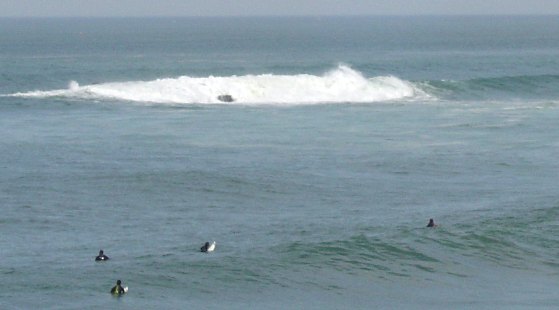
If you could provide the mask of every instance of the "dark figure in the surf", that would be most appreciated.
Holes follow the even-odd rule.
[[[216,242],[214,241],[212,242],[205,242],[205,244],[201,247],[200,251],[203,252],[207,253],[212,252],[214,251],[216,246]]]
[[[210,247],[210,243],[208,242],[207,242],[201,247],[200,251],[201,249],[201,252],[208,252],[208,248]]]
[[[102,261],[109,260],[109,257],[105,255],[104,254],[103,250],[101,250],[100,249],[99,254],[95,259],[95,261]]]
[[[111,294],[120,295],[120,294],[124,294],[125,292],[124,288],[121,285],[121,281],[119,280],[117,280],[116,285],[110,290]]]
[[[428,225],[427,223],[427,227],[436,227],[437,225],[435,224],[433,219],[430,219]]]

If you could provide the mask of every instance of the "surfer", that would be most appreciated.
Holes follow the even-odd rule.
[[[95,261],[102,261],[109,260],[109,257],[105,255],[104,254],[103,250],[101,250],[100,249],[99,254],[95,259]]]
[[[201,247],[200,251],[203,252],[212,252],[215,248],[215,242],[214,240],[211,244],[208,242],[207,242]]]
[[[120,295],[125,293],[126,292],[124,288],[121,285],[121,280],[117,280],[116,285],[110,290],[111,294]]]
[[[230,95],[226,94],[224,95],[220,95],[216,98],[220,101],[223,102],[233,102],[236,100]]]
[[[435,221],[431,218],[429,221],[429,224],[428,222],[427,227],[434,227],[438,226],[433,222]]]

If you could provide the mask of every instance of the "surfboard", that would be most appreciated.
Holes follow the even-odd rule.
[[[207,250],[207,252],[213,252],[215,249],[216,243],[214,240],[210,245]]]

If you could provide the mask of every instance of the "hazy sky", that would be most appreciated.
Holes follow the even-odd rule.
[[[517,15],[522,14],[559,14],[559,0],[0,0],[0,16],[210,16],[231,15],[235,16],[258,15],[422,15],[429,14],[442,15],[497,14]]]

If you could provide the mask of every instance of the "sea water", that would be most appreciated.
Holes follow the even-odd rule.
[[[555,308],[559,306],[559,186],[559,19],[555,17],[308,17],[80,19],[0,19],[0,308],[5,309],[83,309],[106,308],[151,309],[364,309]],[[118,278],[130,291],[119,299],[108,293]],[[216,240],[216,251],[200,254],[202,244]],[[93,261],[100,248],[111,258],[106,262]],[[433,229],[424,228],[431,217],[440,225]],[[228,95],[235,101],[225,103],[217,97]]]

